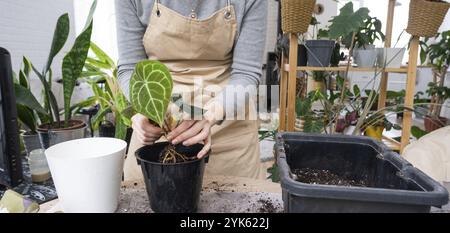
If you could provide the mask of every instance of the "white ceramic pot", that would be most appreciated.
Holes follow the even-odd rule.
[[[390,68],[400,68],[402,64],[403,59],[406,49],[404,48],[377,48],[377,66],[383,68],[383,67]]]
[[[58,195],[59,200],[64,212],[101,213],[112,213],[117,209],[122,175],[125,152],[127,144],[125,141],[113,138],[86,138],[60,143],[48,148],[45,152],[49,166]]]
[[[356,49],[353,54],[354,54],[354,60],[357,65],[361,68],[367,68],[374,67],[376,63],[377,57],[377,50],[373,49]]]

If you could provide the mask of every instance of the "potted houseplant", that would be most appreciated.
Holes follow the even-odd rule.
[[[380,112],[376,112],[367,117],[367,118],[362,127],[363,131],[365,135],[380,141],[382,140],[383,132],[384,130],[389,131],[394,128],[395,129],[400,130],[401,128],[399,125],[391,123],[386,117],[385,115]]]
[[[45,122],[48,116],[46,111],[39,103],[31,92],[31,88],[29,82],[29,76],[32,68],[31,63],[26,57],[23,57],[23,63],[21,68],[18,73],[19,78],[14,80],[14,87],[16,95],[16,102],[18,117],[22,129],[21,136],[24,146],[25,150],[27,154],[36,149],[40,149],[41,145],[37,131],[37,125],[41,122]]]
[[[64,46],[68,37],[70,28],[69,17],[67,13],[62,15],[58,20],[55,30],[49,56],[47,62],[42,71],[38,71],[33,65],[33,70],[39,78],[43,86],[44,106],[48,113],[48,121],[38,126],[37,129],[43,148],[47,148],[53,145],[61,142],[85,137],[87,124],[80,120],[76,120],[72,119],[73,112],[71,106],[71,99],[77,80],[80,76],[86,60],[90,44],[90,40],[92,32],[93,20],[92,20],[97,1],[94,1],[87,19],[85,27],[80,35],[76,39],[70,51],[64,56],[62,64],[62,78],[64,94],[64,120],[60,120],[59,107],[52,89],[52,75],[51,66],[54,58]]]
[[[295,110],[296,110],[296,114],[295,131],[302,132],[304,131],[305,120],[311,116],[312,112],[312,97],[311,93],[309,94],[308,94],[306,98],[303,99],[297,96]]]
[[[201,151],[204,145],[198,144],[190,147],[186,147],[181,145],[174,145],[168,142],[162,142],[152,145],[143,147],[136,151],[136,156],[141,166],[143,172],[151,207],[156,212],[195,212],[198,204],[201,188],[206,156],[201,159],[197,159],[197,153]],[[130,98],[134,111],[142,114],[146,116],[152,124],[160,127],[166,135],[182,121],[181,113],[185,110],[191,110],[190,106],[185,106],[179,105],[182,100],[172,96],[173,83],[170,72],[165,65],[157,61],[150,61],[146,60],[137,64],[130,82]],[[169,104],[174,104],[179,107],[179,112],[168,111]]]
[[[424,118],[424,122],[425,128],[427,132],[431,132],[444,126],[447,124],[448,119],[440,116],[442,106],[446,100],[450,98],[450,88],[444,86],[440,86],[434,82],[430,82],[428,86],[427,93],[431,98],[431,103],[429,107],[428,114]]]
[[[93,101],[98,107],[98,113],[93,117],[91,125],[94,130],[98,129],[100,137],[114,137],[119,139],[126,140],[131,128],[130,111],[130,105],[128,101],[119,86],[117,75],[117,66],[113,60],[100,48],[95,43],[91,42],[90,47],[92,55],[87,58],[81,77],[88,82],[92,89],[94,96],[86,101]],[[112,116],[108,118],[108,114],[112,114]]]
[[[372,67],[375,65],[377,57],[377,52],[375,49],[374,41],[379,40],[384,41],[385,35],[381,32],[382,24],[380,20],[375,17],[368,17],[364,22],[363,26],[359,28],[358,32],[356,33],[354,47],[353,54],[354,62],[360,67]],[[348,35],[344,40],[344,44],[349,48],[351,41],[351,36],[353,35]]]
[[[441,0],[411,0],[410,4],[408,24],[406,31],[410,34],[416,36],[427,37],[431,37],[435,35],[440,27],[445,17],[450,5],[447,1]]]
[[[329,40],[310,40],[305,43],[308,50],[308,66],[315,66],[326,67],[330,65],[330,62],[336,42],[340,43],[351,34],[349,49],[353,48],[355,41],[356,34],[360,28],[364,25],[365,20],[369,17],[369,10],[366,8],[361,8],[354,12],[353,3],[349,2],[340,9],[340,13],[329,21],[331,23],[328,29],[319,30],[318,38],[329,38]]]
[[[312,75],[309,75],[308,80],[308,91],[314,91],[318,90],[323,92],[326,91],[327,81],[327,80],[329,77],[330,76],[326,73],[328,72],[320,71],[312,71]]]
[[[387,91],[387,98],[389,106],[393,106],[393,110],[396,114],[397,119],[402,118],[403,118],[404,108],[398,103],[404,103],[404,100],[406,92],[403,88],[403,90],[397,91]]]
[[[446,99],[450,98],[450,88],[445,86],[445,80],[450,64],[450,30],[438,34],[435,38],[436,42],[429,45],[428,43],[428,39],[426,39],[420,43],[421,51],[421,62],[423,63],[427,60],[432,67],[433,81],[429,83],[427,93],[431,98],[428,114],[425,116],[424,121],[426,131],[430,132],[445,125],[448,120],[440,116],[442,107]]]

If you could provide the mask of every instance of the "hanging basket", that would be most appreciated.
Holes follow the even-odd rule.
[[[282,24],[282,29],[284,33],[303,33],[307,32],[311,21],[313,11],[315,6],[316,0],[281,0]]]
[[[409,34],[416,36],[426,37],[430,37],[435,36],[439,29],[443,21],[450,6],[450,3],[444,2],[433,2],[425,0],[411,0],[410,3],[408,26],[406,30]]]

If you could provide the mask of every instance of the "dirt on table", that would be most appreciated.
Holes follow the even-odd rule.
[[[368,187],[368,181],[363,179],[361,180],[348,179],[350,178],[340,176],[328,170],[324,170],[307,168],[297,169],[293,170],[293,174],[295,174],[295,180],[303,183],[314,184],[328,185],[347,186]]]
[[[259,204],[260,202],[261,206],[258,210],[258,213],[277,213],[279,208],[276,208],[273,203],[272,200],[268,199],[259,199],[258,202]]]

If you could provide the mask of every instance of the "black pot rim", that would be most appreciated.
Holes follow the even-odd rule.
[[[159,162],[155,162],[151,161],[141,158],[140,153],[141,151],[148,147],[152,147],[161,144],[167,144],[167,142],[160,142],[151,145],[147,145],[142,147],[137,150],[136,149],[135,155],[136,159],[142,162],[144,162],[148,164],[163,166],[172,166],[183,165],[200,162],[202,160],[207,159],[210,155],[211,150],[203,157],[200,159],[198,158],[194,160],[182,162],[180,163],[174,163],[166,164]]]

